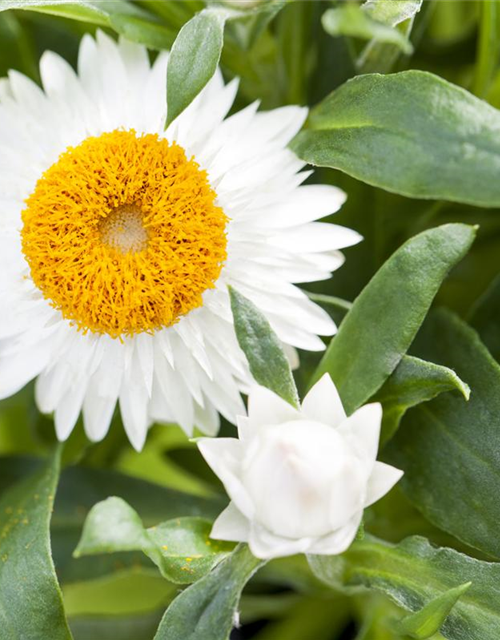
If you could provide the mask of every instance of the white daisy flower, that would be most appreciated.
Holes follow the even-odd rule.
[[[330,317],[293,284],[328,278],[344,261],[339,250],[361,240],[353,230],[314,221],[338,210],[346,197],[339,189],[327,185],[300,186],[310,173],[301,171],[304,165],[286,146],[303,125],[308,110],[292,106],[261,113],[255,103],[226,119],[237,92],[237,80],[224,85],[220,71],[187,109],[165,131],[167,54],[161,53],[151,67],[146,48],[123,40],[118,43],[99,32],[96,39],[85,35],[80,46],[77,75],[64,59],[48,51],[42,56],[40,67],[43,89],[16,71],[0,82],[0,290],[3,297],[0,318],[0,398],[10,397],[35,377],[37,406],[43,413],[54,413],[57,436],[63,440],[70,434],[82,409],[86,434],[96,442],[105,436],[118,401],[127,435],[135,448],[142,449],[151,422],[178,422],[189,435],[195,425],[209,435],[218,432],[218,411],[232,422],[245,409],[239,392],[246,392],[252,379],[234,333],[227,287],[229,283],[259,307],[285,345],[310,350],[324,349],[319,335],[332,335],[336,329]]]

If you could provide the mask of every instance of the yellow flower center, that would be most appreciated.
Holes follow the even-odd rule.
[[[174,324],[181,316],[201,305],[203,292],[214,286],[226,257],[226,217],[222,209],[215,204],[216,194],[209,184],[206,174],[193,159],[188,160],[182,148],[154,134],[137,136],[135,131],[116,131],[89,138],[74,148],[68,148],[38,181],[23,213],[22,246],[34,282],[51,304],[82,330],[108,334],[114,337],[152,331]]]

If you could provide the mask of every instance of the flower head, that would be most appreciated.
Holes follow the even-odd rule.
[[[211,536],[217,539],[248,542],[255,556],[266,559],[303,552],[329,555],[341,553],[351,544],[360,525],[364,509],[387,493],[403,474],[400,470],[376,460],[382,412],[379,403],[366,405],[347,418],[335,387],[329,376],[325,374],[306,396],[300,410],[296,410],[269,390],[259,387],[252,390],[249,399],[249,417],[238,417],[239,438],[201,439],[198,443],[199,449],[212,469],[221,479],[232,501],[215,522]]]
[[[0,398],[8,397],[36,377],[36,400],[41,411],[54,414],[58,438],[67,438],[83,408],[85,431],[93,441],[105,436],[117,402],[129,439],[140,450],[152,421],[179,423],[189,434],[195,425],[208,434],[217,432],[219,412],[232,421],[245,410],[240,396],[253,381],[234,332],[227,285],[232,285],[263,311],[284,345],[312,350],[324,348],[318,335],[333,335],[336,325],[293,284],[327,278],[343,261],[339,249],[358,242],[359,236],[351,230],[314,221],[337,210],[346,198],[340,190],[326,185],[301,186],[308,174],[287,145],[303,124],[307,111],[300,107],[286,107],[267,113],[258,112],[256,103],[226,119],[237,91],[237,80],[225,85],[219,71],[192,104],[165,130],[167,53],[161,53],[151,67],[146,48],[123,40],[117,43],[101,32],[82,38],[77,73],[55,53],[44,53],[40,66],[43,89],[15,71],[0,83],[0,144],[2,151],[0,237]]]

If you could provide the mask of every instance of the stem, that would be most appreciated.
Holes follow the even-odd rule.
[[[500,12],[496,0],[484,0],[480,4],[481,16],[480,14],[479,35],[476,63],[475,74],[472,91],[480,98],[485,98],[488,92],[493,75],[498,61],[499,43]]]

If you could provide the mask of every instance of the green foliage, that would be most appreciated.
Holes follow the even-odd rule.
[[[412,53],[412,48],[411,44],[405,36],[401,32],[389,25],[374,18],[367,12],[362,10],[362,8],[352,4],[346,4],[337,8],[330,9],[323,14],[322,18],[322,22],[325,29],[330,35],[343,35],[355,37],[367,40],[375,39],[379,42],[393,44],[399,47],[404,53]]]
[[[75,552],[75,557],[122,551],[143,551],[157,566],[164,577],[171,582],[182,584],[194,582],[210,571],[229,551],[228,545],[210,540],[209,535],[211,527],[211,522],[200,518],[177,518],[145,529],[138,514],[121,498],[113,497],[95,505],[89,514],[84,527],[81,539]]]
[[[500,553],[497,525],[500,514],[500,498],[497,490],[499,470],[498,466],[500,400],[497,390],[500,383],[500,366],[491,356],[474,331],[452,313],[442,310],[433,314],[426,323],[415,347],[416,352],[427,358],[454,369],[470,385],[471,393],[469,403],[455,394],[445,394],[428,403],[419,406],[409,412],[388,451],[390,460],[396,461],[405,472],[402,485],[411,499],[433,523],[470,545],[498,558]]]
[[[252,302],[233,288],[229,287],[233,315],[236,333],[239,344],[246,356],[253,376],[258,383],[270,389],[294,406],[298,406],[298,397],[290,365],[283,351],[281,344],[266,318],[255,306]]]
[[[308,129],[298,134],[292,147],[302,159],[313,165],[337,168],[365,182],[409,197],[420,198],[435,198],[487,207],[500,206],[500,186],[496,178],[500,168],[500,146],[497,142],[500,128],[500,117],[497,111],[464,90],[430,73],[412,70],[392,75],[368,75],[355,78],[334,92],[312,111]]]
[[[440,629],[448,616],[460,597],[470,588],[472,582],[467,582],[446,592],[432,600],[419,611],[404,618],[395,626],[397,631],[402,634],[407,635],[418,640],[425,640],[435,635]]]
[[[252,556],[246,545],[239,545],[231,555],[220,563],[212,572],[184,591],[172,604],[167,611],[155,636],[155,640],[227,640],[234,624],[237,606],[244,586],[255,572],[263,563]]]
[[[175,33],[167,27],[158,23],[155,17],[126,0],[75,0],[71,1],[37,0],[4,0],[0,5],[0,11],[15,9],[47,14],[93,24],[102,27],[109,27],[128,39],[145,45],[154,49],[163,49],[171,46],[175,37]]]
[[[198,14],[182,27],[172,47],[167,70],[167,125],[174,121],[177,116],[187,107],[211,79],[215,72],[220,59],[223,43],[223,35],[225,22],[228,12],[222,9],[215,8],[205,10]]]
[[[475,230],[471,227],[455,224],[440,227],[424,232],[404,244],[382,267],[359,296],[342,323],[338,333],[331,342],[313,378],[317,380],[327,371],[336,384],[348,415],[367,401],[382,385],[394,370],[412,342],[443,280],[449,271],[466,253],[474,240]]]
[[[0,587],[1,596],[0,621],[2,638],[8,640],[52,638],[56,640],[70,640],[71,636],[64,612],[62,598],[51,555],[49,528],[53,504],[59,476],[60,454],[59,448],[47,464],[37,473],[21,481],[3,493],[0,503]]]
[[[167,75],[169,124],[188,107],[221,66],[225,80],[241,79],[234,112],[258,100],[263,110],[295,103],[312,108],[306,126],[291,145],[303,160],[320,167],[308,181],[339,185],[349,198],[332,220],[360,232],[365,242],[346,251],[346,265],[327,281],[303,284],[312,300],[323,307],[340,327],[324,355],[301,352],[296,376],[301,391],[326,370],[333,376],[349,413],[366,402],[381,401],[384,410],[379,457],[405,469],[400,486],[364,513],[365,532],[341,557],[284,558],[267,564],[241,596],[248,581],[262,564],[243,544],[236,548],[208,538],[213,521],[228,502],[220,484],[183,433],[170,425],[155,425],[141,454],[130,449],[117,412],[110,435],[100,445],[87,442],[80,425],[65,449],[57,495],[51,514],[59,473],[59,452],[54,456],[53,420],[36,412],[32,385],[0,404],[0,638],[5,640],[227,640],[237,622],[267,621],[260,630],[243,629],[241,636],[263,640],[359,640],[498,640],[500,564],[498,540],[500,463],[500,280],[498,261],[500,246],[500,116],[500,12],[498,2],[387,0],[339,2],[268,0],[167,0],[0,0],[0,77],[14,68],[40,83],[39,60],[45,50],[54,50],[76,68],[80,36],[98,29],[148,46],[152,62],[159,51],[172,49]],[[236,333],[255,380],[297,406],[298,394],[283,346],[260,311],[235,289],[229,289]],[[0,109],[0,157],[5,128],[3,103]],[[222,420],[221,436],[235,436],[234,428]],[[1,356],[11,350],[11,339],[1,337]],[[28,130],[21,146],[35,139]],[[10,207],[1,194],[0,210]]]
[[[367,536],[363,541],[355,542],[343,556],[335,557],[310,556],[309,561],[313,572],[328,584],[352,593],[363,587],[376,590],[388,596],[402,608],[421,614],[424,606],[427,615],[409,619],[419,621],[419,629],[428,620],[429,624],[439,622],[441,617],[446,618],[440,630],[441,634],[450,640],[496,640],[500,621],[500,612],[496,604],[499,596],[500,565],[478,560],[448,548],[435,548],[422,537],[410,537],[396,546]],[[407,630],[415,629],[408,621]],[[449,604],[453,606],[445,617]]]
[[[391,438],[398,429],[401,419],[409,408],[432,399],[443,392],[456,390],[468,401],[470,394],[470,388],[456,374],[452,369],[421,360],[412,356],[403,356],[397,367],[376,395],[375,399],[383,404],[384,411],[383,416],[381,441],[383,442]]]

